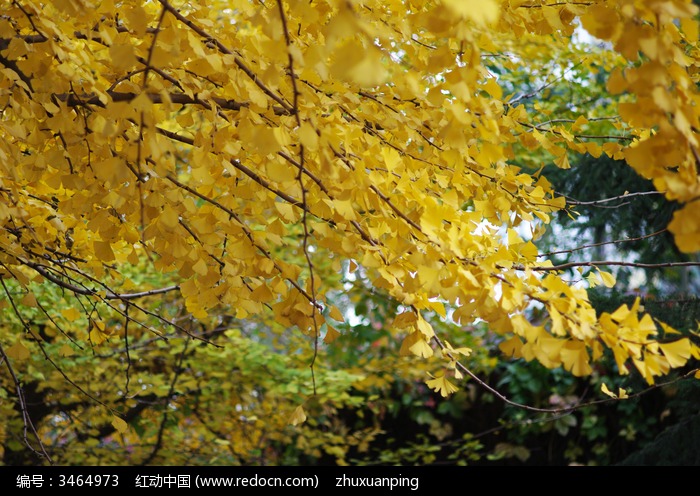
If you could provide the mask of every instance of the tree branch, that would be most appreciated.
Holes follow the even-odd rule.
[[[566,250],[552,251],[546,253],[538,254],[537,257],[546,257],[548,256],[566,253],[571,253],[582,250],[590,248],[613,244],[620,244],[628,242],[633,242],[642,240],[656,236],[668,231],[669,230],[665,228],[660,230],[653,233],[638,237],[634,238],[630,238],[604,242],[589,244]]]
[[[72,292],[78,295],[91,296],[97,294],[99,291],[95,289],[82,288],[66,282],[56,276],[47,270],[48,267],[31,261],[20,261],[25,265],[33,269],[43,276],[59,286]],[[171,286],[144,291],[136,293],[117,293],[110,291],[103,297],[107,300],[124,300],[126,301],[169,292],[178,290],[180,286],[175,285]]]
[[[164,399],[163,406],[163,413],[158,432],[156,443],[153,450],[149,455],[141,464],[145,466],[149,465],[155,457],[162,446],[164,432],[169,410],[169,404],[172,398],[176,395],[175,388],[177,381],[183,370],[182,366],[187,350],[189,344],[189,340],[185,340],[183,349],[179,355],[177,364],[174,368],[173,375],[168,393]]]
[[[28,410],[20,380],[16,374],[7,355],[0,343],[0,357],[5,364],[14,384],[24,425],[24,443],[30,450],[38,455],[43,457],[51,464],[53,463],[51,458],[47,452],[35,427]],[[2,277],[0,277],[0,283],[12,307],[14,312],[26,330],[30,327],[23,318],[10,294],[8,289]],[[31,431],[39,446],[39,450],[35,449],[29,440],[27,433],[28,429]]]
[[[655,263],[645,263],[618,261],[588,261],[586,262],[571,262],[547,267],[539,266],[529,267],[530,270],[539,271],[555,271],[578,267],[618,266],[632,267],[639,268],[650,269],[672,267],[677,267],[700,266],[700,262],[677,262]],[[512,266],[518,270],[524,270],[526,266]]]
[[[193,22],[185,17],[166,0],[159,0],[159,2],[181,22],[197,33],[198,35],[214,44],[221,53],[234,56],[234,62],[263,92],[279,104],[290,115],[294,113],[294,109],[281,97],[265,85],[251,69],[247,67],[245,63],[241,60],[239,56],[235,54],[215,38],[199,27]]]
[[[579,201],[569,197],[566,197],[568,204],[572,205],[576,205],[595,206],[604,203],[606,203],[623,199],[626,199],[637,196],[660,195],[664,195],[664,192],[656,191],[646,191],[644,192],[640,192],[628,193],[614,197],[606,198],[601,200],[589,201]],[[619,205],[611,208],[616,208],[623,205]]]
[[[10,60],[0,54],[0,64],[10,69],[15,72],[21,81],[26,85],[30,92],[34,92],[31,79],[19,68],[15,61]]]
[[[211,105],[205,101],[195,96],[191,97],[183,93],[169,93],[166,101],[160,93],[153,93],[147,92],[146,95],[154,104],[160,104],[169,102],[182,105],[190,105],[194,104],[203,106],[211,111]],[[93,105],[103,107],[106,105],[97,94],[76,95],[71,93],[54,94],[54,97],[72,107]],[[222,109],[239,111],[242,108],[247,107],[249,103],[217,97],[210,97],[209,99]],[[113,102],[130,102],[139,96],[139,93],[133,92],[120,92],[112,90],[104,92],[110,97]]]
[[[635,139],[634,137],[630,136],[606,135],[593,135],[573,134],[574,137],[580,139],[607,139],[627,141],[631,141]],[[534,125],[526,122],[518,121],[519,124],[525,127],[539,131],[545,133],[550,133],[555,134],[561,136],[561,132],[553,129],[541,127],[540,125]]]

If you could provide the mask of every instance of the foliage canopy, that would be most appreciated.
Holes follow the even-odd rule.
[[[0,306],[0,341],[4,372],[5,435],[27,425],[38,430],[25,441],[47,457],[58,457],[69,440],[90,438],[94,441],[78,463],[111,462],[112,442],[144,447],[131,454],[140,462],[191,463],[225,459],[250,463],[270,440],[290,442],[287,423],[300,430],[323,424],[327,429],[300,448],[311,453],[347,442],[348,433],[333,429],[333,410],[365,401],[354,393],[386,381],[358,356],[342,367],[332,362],[334,344],[348,337],[350,318],[368,322],[365,346],[393,343],[395,369],[447,397],[487,361],[482,336],[470,335],[476,324],[485,325],[503,353],[586,377],[605,353],[612,353],[619,374],[639,374],[648,384],[700,358],[697,328],[683,333],[646,313],[640,299],[599,315],[589,301],[588,287],[616,285],[609,267],[630,262],[589,260],[556,265],[536,245],[557,211],[575,215],[576,202],[554,190],[543,169],[547,163],[566,171],[578,154],[622,160],[669,200],[679,204],[667,226],[680,252],[700,252],[699,66],[697,7],[684,0],[478,0],[223,0],[211,2],[62,0],[49,2],[0,1]],[[21,416],[32,397],[47,406],[43,423]],[[174,424],[179,435],[168,451],[161,449],[163,432]],[[358,307],[360,291],[375,291],[372,309]],[[354,439],[370,439],[377,433],[368,428]]]

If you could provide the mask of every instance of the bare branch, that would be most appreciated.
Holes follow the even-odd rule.
[[[141,464],[145,466],[150,464],[150,463],[155,457],[162,446],[164,432],[169,411],[169,402],[176,394],[175,387],[178,379],[184,369],[182,367],[189,343],[186,339],[183,349],[178,357],[178,361],[173,370],[174,370],[169,390],[163,401],[163,412],[158,432],[156,443],[153,450],[149,455]]]
[[[605,139],[612,140],[631,141],[635,139],[634,137],[630,136],[608,135],[593,135],[573,134],[574,137],[580,139]],[[525,127],[539,131],[545,133],[550,133],[555,134],[561,136],[561,132],[554,129],[543,127],[540,125],[534,125],[526,122],[518,121],[519,124]]]
[[[532,92],[527,94],[522,95],[509,101],[509,102],[504,103],[508,106],[513,106],[522,100],[528,99],[532,98],[557,82],[563,79],[567,76],[569,72],[573,71],[576,67],[580,66],[584,62],[580,62],[565,71],[561,75],[550,81],[546,82]]]
[[[656,389],[663,388],[691,378],[697,373],[700,369],[696,368],[687,372],[680,376],[669,381],[652,385],[636,393],[628,394],[626,398],[607,398],[599,400],[594,400],[586,402],[579,401],[572,405],[562,408],[540,408],[534,407],[509,400],[506,396],[481,379],[468,368],[461,363],[436,335],[433,339],[440,348],[442,352],[452,360],[459,369],[468,375],[483,388],[501,400],[508,405],[521,409],[534,412],[541,413],[555,414],[559,416],[569,414],[575,411],[589,406],[619,401],[623,401],[640,397]]]
[[[534,407],[509,400],[507,397],[484,381],[459,361],[437,336],[434,336],[433,339],[437,344],[445,355],[447,355],[462,371],[468,375],[483,388],[507,404],[524,410],[542,413],[552,413],[556,414],[567,413],[571,413],[576,407],[546,409]]]
[[[677,262],[655,263],[645,263],[618,261],[588,261],[584,262],[572,262],[550,266],[534,266],[529,268],[535,271],[555,271],[578,267],[620,266],[650,269],[673,267],[679,267],[700,266],[700,262]],[[524,270],[525,266],[513,266],[518,270]]]
[[[628,242],[633,242],[642,240],[650,238],[661,234],[669,230],[665,228],[660,230],[653,233],[638,237],[634,238],[630,238],[604,242],[589,244],[566,250],[552,251],[540,254],[538,254],[538,257],[545,257],[565,253],[571,253],[582,250],[590,248],[613,244],[620,244]]]
[[[573,205],[597,206],[599,204],[611,202],[623,199],[628,199],[634,197],[640,196],[657,195],[662,195],[666,192],[654,191],[647,191],[645,192],[640,192],[628,193],[614,197],[606,198],[601,200],[589,201],[579,201],[567,196],[566,197],[568,204]],[[625,204],[621,204],[611,208],[616,208]]]

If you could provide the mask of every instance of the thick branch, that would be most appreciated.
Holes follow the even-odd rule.
[[[10,69],[15,72],[18,76],[26,85],[30,91],[33,91],[32,83],[30,78],[19,68],[15,61],[10,60],[4,57],[0,53],[0,64]]]
[[[106,105],[97,94],[76,95],[72,94],[56,94],[55,97],[59,100],[65,102],[70,106],[81,106],[94,105],[103,107]],[[167,96],[169,101],[175,104],[188,105],[196,104],[211,108],[209,104],[195,96],[191,97],[182,93],[171,93]],[[212,97],[208,99],[213,102],[220,108],[230,110],[238,110],[249,105],[245,102],[240,102],[230,99],[216,97]],[[130,102],[140,95],[135,92],[121,92],[109,90],[105,93],[115,102]],[[155,104],[168,103],[160,93],[146,93],[151,102]]]

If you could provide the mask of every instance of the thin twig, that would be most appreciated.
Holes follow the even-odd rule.
[[[557,265],[547,266],[532,266],[528,269],[535,271],[556,271],[579,267],[619,266],[652,269],[674,267],[681,267],[700,266],[700,262],[676,262],[654,263],[624,262],[626,261],[587,261],[585,262],[571,262]],[[524,270],[524,266],[517,266],[512,266],[517,270]]]
[[[662,195],[666,193],[658,191],[646,191],[644,192],[640,192],[628,193],[621,195],[600,200],[590,201],[579,201],[566,196],[567,202],[570,205],[578,205],[593,206],[623,199],[627,199],[633,197],[639,196],[658,195]]]
[[[52,460],[45,448],[31,418],[24,395],[24,391],[20,381],[13,368],[10,361],[1,344],[0,345],[0,357],[5,364],[14,384],[23,420],[24,432],[23,438],[26,446],[33,452],[40,456],[44,457],[50,464],[53,464]],[[25,328],[29,325],[24,320],[16,306],[6,285],[3,278],[0,277],[0,283],[15,313]],[[39,450],[33,447],[26,433],[30,429],[39,446]]]
[[[169,390],[165,398],[163,398],[163,412],[155,445],[148,457],[141,464],[147,467],[155,457],[162,446],[164,433],[169,411],[169,404],[172,398],[176,395],[175,388],[177,381],[183,370],[182,365],[189,343],[186,339],[183,349],[178,358],[178,361],[175,367]]]
[[[303,181],[305,166],[305,146],[300,142],[299,149],[299,170],[296,178],[300,186],[301,192],[301,199],[303,235],[302,248],[309,273],[309,288],[312,301],[312,318],[314,342],[314,352],[309,366],[312,380],[313,394],[317,395],[316,382],[314,366],[318,355],[319,347],[319,331],[317,319],[316,290],[315,284],[314,267],[309,250],[309,232],[307,218],[308,209],[307,202],[307,189]],[[298,128],[302,125],[298,104],[299,94],[294,66],[294,60],[290,49],[292,44],[282,0],[277,0],[277,4],[285,37],[288,55],[288,69],[293,91],[292,107]]]
[[[567,414],[585,407],[616,401],[622,401],[639,397],[655,389],[665,387],[694,376],[700,369],[694,369],[670,381],[665,382],[652,385],[637,393],[631,394],[624,398],[608,398],[586,402],[579,401],[569,406],[561,408],[538,408],[516,402],[508,399],[504,394],[497,390],[481,379],[468,368],[459,361],[436,335],[433,339],[441,349],[459,369],[468,375],[483,388],[501,400],[508,405],[521,409],[540,413],[559,414]]]
[[[653,233],[634,238],[629,238],[590,244],[585,245],[566,250],[552,251],[536,255],[539,257],[544,257],[566,253],[571,253],[590,248],[613,244],[620,244],[628,242],[633,242],[642,240],[656,236],[668,231],[669,229],[665,228]]]

